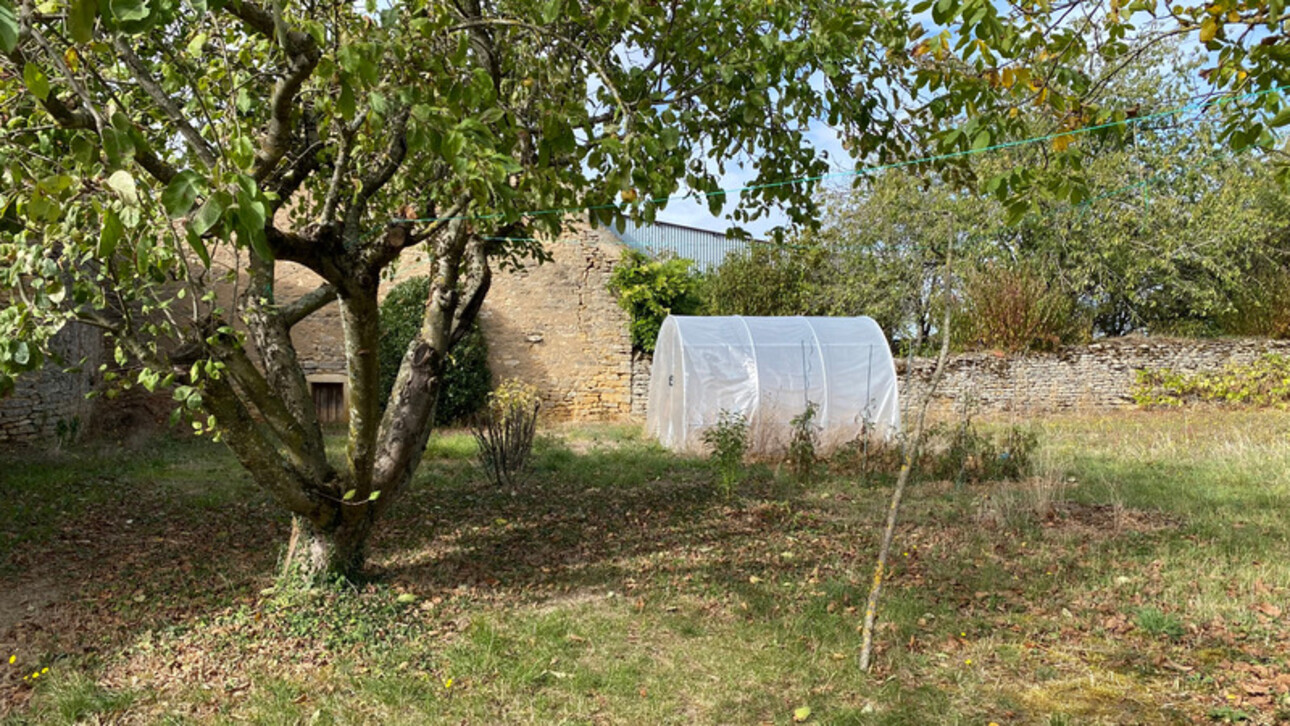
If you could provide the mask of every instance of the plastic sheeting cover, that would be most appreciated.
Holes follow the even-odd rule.
[[[702,433],[717,422],[723,410],[743,414],[749,422],[750,451],[771,454],[786,447],[791,434],[790,421],[804,411],[809,401],[817,405],[816,420],[820,452],[828,452],[867,433],[884,438],[896,434],[900,425],[896,370],[887,340],[875,321],[867,317],[832,318],[818,317],[669,316],[662,324],[653,357],[646,432],[674,451],[703,452]]]

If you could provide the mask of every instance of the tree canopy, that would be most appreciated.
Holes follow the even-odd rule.
[[[103,327],[138,385],[170,388],[198,430],[216,430],[255,477],[296,518],[298,562],[308,571],[356,572],[372,525],[409,481],[427,441],[446,354],[469,329],[490,286],[492,270],[544,256],[537,235],[555,235],[574,211],[602,221],[628,214],[649,221],[673,194],[692,194],[743,223],[782,208],[791,223],[810,226],[819,219],[815,183],[832,167],[809,142],[813,124],[825,122],[842,133],[855,160],[878,164],[932,151],[976,150],[1036,128],[1068,131],[1136,114],[1108,91],[1110,79],[1162,38],[1196,32],[1219,63],[1205,73],[1212,91],[1262,91],[1263,95],[1223,106],[1216,137],[1234,147],[1271,143],[1266,127],[1290,120],[1273,88],[1286,79],[1281,5],[1239,2],[1158,8],[1153,0],[1110,6],[1029,0],[1007,7],[983,0],[927,0],[910,8],[901,2],[638,0],[409,0],[361,5],[311,0],[0,0],[0,286],[9,302],[0,313],[0,387],[36,365],[48,337],[69,319]],[[290,332],[293,325],[332,300],[339,302],[346,340],[349,430],[344,461],[330,461]],[[408,344],[387,405],[381,397],[377,289],[383,271],[407,250],[422,250],[434,260],[430,295],[419,330]],[[1057,139],[1039,160],[998,172],[983,183],[1017,220],[1036,202],[1028,187],[1041,178],[1054,196],[1076,204],[1089,196],[1078,143]],[[298,299],[277,299],[275,269],[286,260],[317,272],[325,284]],[[734,200],[718,186],[728,163],[748,160],[752,177]],[[946,180],[972,179],[970,168],[941,164]],[[1160,10],[1156,25],[1132,25]],[[931,30],[914,18],[930,9]]]
[[[889,84],[910,31],[898,2],[858,5],[809,0],[789,3],[516,0],[369,4],[239,0],[55,0],[41,4],[0,0],[1,258],[0,283],[12,302],[0,314],[0,381],[40,363],[39,349],[57,328],[73,318],[104,328],[137,385],[171,388],[198,430],[216,430],[263,487],[297,517],[292,560],[310,572],[356,573],[371,526],[411,478],[429,433],[445,357],[473,323],[493,271],[543,254],[535,235],[557,233],[572,209],[602,220],[630,213],[649,220],[678,191],[705,196],[714,210],[732,202],[736,220],[750,220],[787,201],[791,220],[806,223],[816,215],[810,185],[770,183],[829,169],[806,139],[812,120],[825,119],[882,156],[898,153],[890,104],[872,89]],[[310,393],[289,335],[293,324],[329,302],[339,301],[346,340],[349,430],[344,461],[328,460]],[[379,384],[377,288],[382,272],[404,252],[415,248],[433,259],[430,299],[384,407]],[[308,267],[326,283],[298,299],[277,299],[274,272],[284,260]],[[755,154],[753,187],[730,201],[717,188],[725,163]]]

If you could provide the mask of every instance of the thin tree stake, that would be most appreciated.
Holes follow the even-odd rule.
[[[930,402],[942,377],[949,350],[951,298],[950,293],[950,278],[954,240],[951,235],[946,254],[943,277],[945,306],[941,330],[941,348],[930,383],[924,393],[912,438],[907,440],[902,464],[888,509],[885,529],[864,616],[859,664],[862,671],[868,672],[871,666],[874,628],[878,603],[882,588],[902,497],[919,451],[923,443],[926,413]],[[912,365],[908,365],[906,370],[912,381],[913,372]]]

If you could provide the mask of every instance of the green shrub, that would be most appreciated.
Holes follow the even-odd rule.
[[[730,497],[743,476],[742,464],[749,445],[749,428],[747,418],[741,414],[723,409],[719,415],[717,423],[703,432],[702,440],[711,450],[710,460],[718,474],[719,485],[726,497]]]
[[[699,290],[701,279],[691,268],[693,261],[677,258],[654,260],[637,251],[628,251],[615,268],[608,285],[610,291],[616,295],[619,304],[631,317],[630,330],[634,348],[652,353],[663,321],[670,314],[688,315],[699,312],[702,302]]]
[[[1277,354],[1266,354],[1248,364],[1232,363],[1216,372],[1185,373],[1166,369],[1138,371],[1132,397],[1138,405],[1146,407],[1180,406],[1187,403],[1206,402],[1263,407],[1273,406],[1284,407],[1290,402],[1290,357]]]
[[[716,315],[774,316],[839,314],[829,306],[835,289],[834,280],[837,274],[830,252],[824,248],[789,245],[751,244],[747,248],[728,254],[719,266],[708,274],[704,289],[707,314]]]
[[[471,427],[478,446],[478,461],[487,478],[498,486],[513,486],[521,482],[528,469],[535,437],[540,400],[537,387],[513,379],[505,382],[489,395],[487,407]]]
[[[492,378],[487,364],[488,350],[482,331],[475,325],[449,353],[435,413],[435,425],[445,425],[462,421],[483,408],[492,385]],[[421,325],[431,283],[427,277],[415,277],[396,285],[382,303],[380,310],[381,334],[378,352],[380,361],[382,401],[388,401],[404,354]]]

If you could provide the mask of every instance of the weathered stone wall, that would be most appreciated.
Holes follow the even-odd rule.
[[[488,344],[490,367],[496,380],[515,377],[538,386],[543,400],[543,415],[552,420],[583,421],[609,421],[625,419],[632,414],[633,365],[628,317],[607,289],[609,278],[624,249],[610,233],[582,225],[547,246],[554,260],[542,265],[531,265],[523,272],[497,273],[480,314],[480,324]]]
[[[644,418],[648,409],[649,394],[652,366],[652,355],[638,351],[633,354],[631,369],[631,402],[630,411],[633,418]]]
[[[98,368],[104,360],[104,344],[101,332],[93,326],[72,322],[59,331],[51,342],[51,347],[64,361],[63,365],[48,360],[42,369],[18,375],[13,393],[0,401],[0,444],[53,444],[85,431],[90,423],[95,401],[86,398],[98,381]],[[64,366],[76,368],[75,372],[64,372]]]
[[[1290,341],[1243,339],[1190,340],[1130,337],[1064,349],[1056,353],[1007,356],[989,353],[971,353],[950,358],[945,375],[931,403],[931,412],[942,416],[962,410],[965,405],[982,412],[1014,412],[1037,413],[1068,411],[1102,410],[1132,405],[1131,392],[1138,370],[1167,368],[1188,372],[1216,370],[1231,362],[1249,362],[1268,352],[1290,353]],[[913,376],[905,374],[906,360],[897,360],[903,402],[919,402],[935,368],[935,359],[916,358],[913,363]]]

